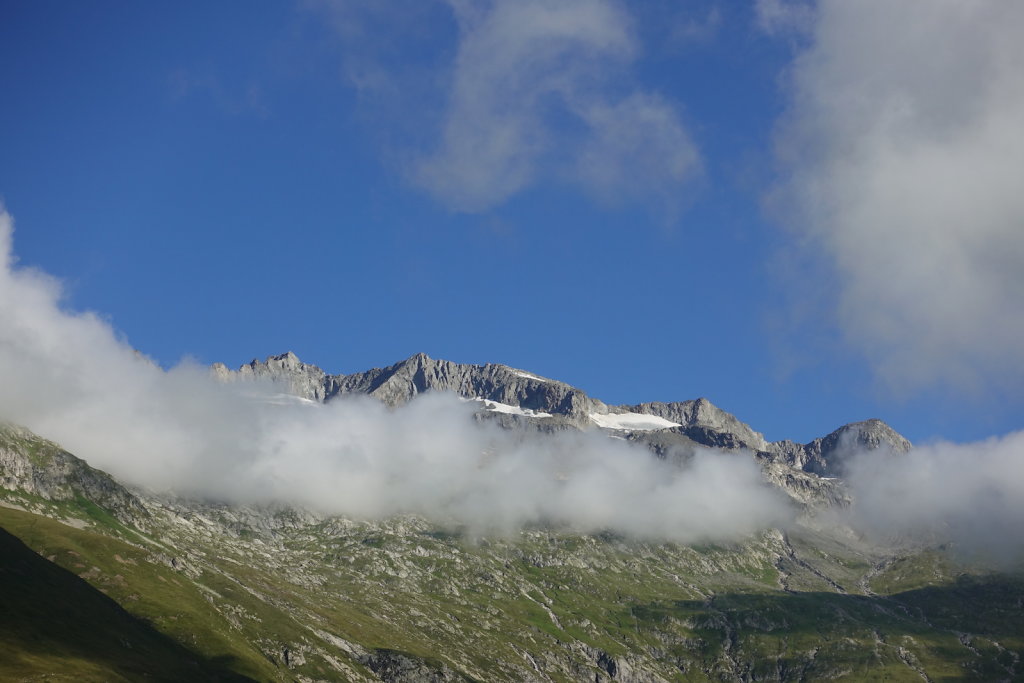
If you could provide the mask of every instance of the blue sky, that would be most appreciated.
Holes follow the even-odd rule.
[[[1024,304],[1022,89],[1021,10],[1011,4],[953,2],[862,3],[541,1],[336,1],[289,3],[117,3],[5,2],[0,14],[0,197],[16,223],[14,250],[21,263],[63,280],[68,309],[98,311],[134,346],[168,367],[185,357],[231,365],[289,350],[333,373],[385,366],[419,351],[463,363],[501,362],[569,382],[612,404],[707,397],[774,439],[810,440],[848,421],[880,416],[913,440],[972,440],[1021,428]]]

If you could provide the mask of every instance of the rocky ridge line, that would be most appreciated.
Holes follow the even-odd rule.
[[[671,403],[653,402],[619,406],[609,405],[568,384],[499,364],[472,365],[433,359],[422,352],[385,368],[376,368],[360,373],[330,375],[315,365],[304,363],[291,351],[262,361],[255,359],[234,372],[219,362],[211,368],[215,376],[225,381],[249,378],[267,378],[280,384],[285,391],[310,401],[325,402],[340,396],[358,394],[371,396],[394,408],[428,391],[448,391],[465,398],[494,402],[523,411],[523,415],[491,415],[507,428],[528,424],[545,428],[593,428],[593,416],[648,415],[679,425],[658,429],[620,429],[629,440],[642,441],[660,457],[688,455],[699,446],[730,450],[749,450],[761,461],[828,478],[842,476],[844,459],[856,450],[886,448],[898,454],[910,450],[912,444],[881,420],[873,419],[847,424],[827,435],[802,445],[788,440],[768,442],[761,433],[704,398]],[[532,417],[529,412],[550,414],[544,418]]]

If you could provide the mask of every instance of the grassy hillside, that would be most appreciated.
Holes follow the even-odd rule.
[[[168,662],[157,667],[174,680],[182,666],[202,666],[211,678],[226,671],[258,680],[345,680],[380,677],[390,680],[521,680],[532,675],[558,680],[610,679],[645,670],[666,680],[808,680],[837,678],[854,680],[987,680],[1016,679],[1024,646],[1024,583],[1013,577],[959,572],[941,553],[923,553],[875,565],[829,555],[834,566],[797,540],[766,536],[742,546],[692,548],[534,531],[515,539],[471,543],[415,519],[379,524],[322,522],[274,532],[234,535],[209,517],[205,528],[188,519],[160,535],[163,551],[20,511],[0,508],[0,524],[54,563],[24,549],[11,555],[50,569],[32,575],[56,575],[94,596],[87,599],[60,585],[56,604],[37,599],[42,584],[23,589],[4,583],[6,663],[0,678],[17,680],[37,671],[97,673],[97,680],[137,679],[134,660]],[[805,567],[785,565],[789,551],[815,570],[855,581],[833,586]],[[100,589],[144,621],[133,620],[68,570]],[[56,632],[48,625],[64,604],[77,605]],[[56,642],[33,648],[30,640],[45,633]],[[103,601],[120,616],[112,617],[89,601]],[[134,635],[128,622],[148,635]]]
[[[29,680],[132,681],[144,679],[158,681],[237,681],[250,680],[231,671],[231,656],[205,658],[123,609],[119,604],[73,573],[40,556],[11,534],[0,528],[0,679],[7,681]],[[38,537],[50,534],[52,521],[22,514],[13,526]],[[17,514],[5,510],[5,526]]]
[[[881,552],[863,547],[853,538],[803,528],[786,534],[773,529],[739,543],[696,546],[642,542],[609,534],[585,535],[549,528],[532,528],[507,538],[465,538],[456,530],[410,516],[368,523],[318,516],[288,508],[248,508],[139,497],[55,446],[8,443],[0,514],[0,651],[0,681],[72,677],[82,680],[479,681],[933,680],[1014,680],[1024,678],[1024,582],[1019,575],[989,573],[956,563],[944,548]],[[31,476],[32,490],[15,490],[19,477]]]

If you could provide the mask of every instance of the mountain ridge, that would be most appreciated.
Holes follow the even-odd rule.
[[[661,456],[673,447],[692,450],[693,445],[726,450],[749,450],[762,460],[786,465],[824,477],[838,476],[843,470],[842,461],[857,445],[868,449],[887,448],[896,453],[906,453],[913,444],[877,417],[848,423],[825,435],[802,444],[787,440],[768,442],[763,434],[703,397],[675,402],[648,402],[618,405],[608,404],[571,385],[502,364],[464,364],[432,358],[421,352],[388,366],[349,374],[329,374],[314,364],[304,363],[292,351],[243,364],[236,371],[219,362],[212,365],[211,372],[222,381],[263,378],[279,383],[288,392],[310,401],[325,402],[345,395],[360,394],[371,396],[391,407],[400,406],[427,391],[449,391],[465,399],[482,401],[485,410],[515,413],[529,422],[559,417],[563,427],[584,429],[605,424],[617,425],[609,428],[634,435],[634,440],[657,443],[653,450]],[[664,420],[653,425],[637,420],[636,415],[648,415]],[[498,405],[487,409],[488,402]]]

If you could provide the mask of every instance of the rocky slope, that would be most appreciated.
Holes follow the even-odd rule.
[[[111,512],[123,522],[145,529],[147,512],[138,497],[119,484],[109,475],[92,467],[55,444],[42,438],[19,426],[0,423],[0,488],[20,491],[31,496],[54,502],[88,501]]]

